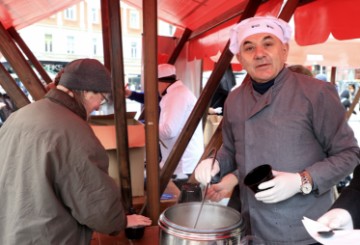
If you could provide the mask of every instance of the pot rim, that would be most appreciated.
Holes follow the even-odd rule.
[[[211,203],[204,203],[204,205],[211,206],[215,206],[218,208],[220,208],[232,213],[233,216],[238,216],[238,221],[233,224],[219,228],[205,229],[194,228],[182,226],[175,223],[169,219],[166,215],[169,212],[181,206],[199,206],[202,204],[198,202],[186,202],[188,203],[183,203],[172,206],[163,211],[159,218],[158,223],[159,227],[170,232],[175,231],[183,233],[191,233],[198,234],[200,237],[202,233],[207,235],[212,234],[219,236],[226,235],[224,234],[233,233],[237,228],[239,231],[235,233],[240,233],[243,229],[245,224],[240,213],[236,210],[230,207],[224,206],[219,204]]]

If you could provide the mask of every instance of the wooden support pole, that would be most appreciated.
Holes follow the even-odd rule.
[[[120,0],[107,0],[107,10],[109,14],[110,52],[111,71],[113,92],[115,117],[116,136],[117,148],[117,159],[119,167],[119,176],[121,187],[122,198],[126,209],[130,209],[132,206],[132,198],[131,181],[130,170],[127,127],[126,110],[125,93],[123,57],[122,48],[122,34],[121,29],[120,6]]]
[[[331,74],[330,81],[334,86],[336,82],[336,70],[337,70],[335,66],[332,66],[331,69]]]
[[[287,22],[289,22],[291,18],[294,13],[300,2],[300,0],[288,0],[283,8],[282,12],[280,13],[279,18]]]
[[[48,84],[52,82],[52,80],[41,64],[23,40],[14,27],[10,27],[8,30],[9,33],[18,45],[40,75],[46,84]]]
[[[178,57],[181,51],[188,40],[192,32],[190,29],[186,28],[179,42],[173,52],[171,56],[168,61],[169,64],[175,64],[176,60]]]
[[[188,39],[194,39],[200,36],[208,31],[210,31],[215,28],[233,19],[237,18],[243,14],[243,11],[246,5],[246,1],[239,1],[239,4],[230,9],[214,19],[213,20],[206,23],[195,30],[193,30],[191,35]]]
[[[12,39],[10,35],[0,22],[0,50],[3,55],[15,71],[23,85],[24,85],[31,95],[34,100],[42,99],[46,91],[40,80],[38,78],[35,73],[27,62],[22,54]]]
[[[29,99],[26,96],[22,91],[8,72],[2,64],[0,64],[0,84],[7,93],[14,103],[17,108],[20,108],[30,103]]]
[[[159,178],[159,143],[158,145],[159,139],[158,135],[159,131],[158,126],[158,115],[159,111],[158,106],[159,102],[158,97],[157,66],[157,4],[157,0],[143,0],[143,28],[144,48],[143,46],[145,93],[145,121],[146,143],[146,164],[147,176],[146,180],[147,194],[147,205],[145,203],[143,207],[147,206],[147,214],[153,220],[153,225],[157,224],[160,212],[160,201]]]
[[[107,7],[108,3],[108,0],[101,0],[101,17],[102,23],[101,21],[102,31],[103,49],[104,63],[105,67],[107,67],[111,72],[110,55],[110,46],[109,48],[110,43],[109,24],[109,12]]]
[[[222,120],[221,120],[215,131],[207,145],[202,155],[200,160],[207,159],[212,152],[213,148],[214,149],[218,150],[221,146],[222,144]],[[193,172],[188,181],[188,182],[193,183],[197,183]]]

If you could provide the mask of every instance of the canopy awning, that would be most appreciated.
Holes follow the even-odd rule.
[[[320,0],[306,1],[304,0],[299,3],[307,3],[297,8],[294,15],[295,29],[295,39],[298,44],[303,46],[322,43],[326,41],[331,33],[337,40],[346,40],[356,38],[360,38],[360,28],[356,28],[357,18],[360,11],[360,2],[357,0]],[[159,18],[180,28],[186,28],[195,31],[210,25],[210,23],[217,23],[226,22],[233,19],[236,15],[241,14],[249,0],[158,0],[158,16]],[[0,22],[7,28],[13,26],[18,30],[50,16],[70,6],[82,1],[83,0],[0,0]],[[276,1],[269,0],[267,4],[275,9],[267,8],[268,14],[273,14],[276,10],[278,2],[282,2],[282,0]],[[142,8],[142,0],[120,0],[124,2],[140,9]]]
[[[318,54],[324,57],[321,63],[325,65],[335,65],[339,64],[356,67],[359,63],[351,50],[358,42],[337,42],[334,38],[342,41],[360,38],[360,28],[356,27],[357,15],[360,11],[360,0],[300,0],[299,5],[294,14],[294,40],[289,59],[291,63],[309,64],[310,60],[303,58],[313,54]],[[190,29],[192,33],[188,45],[188,60],[199,59],[208,60],[222,52],[225,45],[228,40],[230,26],[238,21],[249,0],[158,0],[158,18],[174,25],[180,30]],[[0,0],[0,21],[6,28],[13,27],[18,30],[50,16],[83,0]],[[255,15],[278,15],[284,0],[265,0]],[[137,8],[142,9],[142,0],[121,0],[121,1]],[[180,37],[182,30],[175,33]],[[331,34],[333,38],[329,38]]]
[[[356,0],[343,0],[339,1],[335,0],[317,0],[303,6],[297,8],[294,14],[295,32],[295,39],[298,44],[303,46],[322,43],[328,40],[331,33],[335,39],[342,40],[347,40],[356,38],[360,38],[360,29],[358,26],[358,15],[360,12],[360,1]]]
[[[83,1],[81,0],[23,0],[0,0],[0,21],[6,29],[10,27],[14,27],[19,30],[20,29],[35,23],[52,15],[77,3]]]

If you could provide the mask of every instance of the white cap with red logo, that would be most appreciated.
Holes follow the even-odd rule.
[[[289,42],[291,35],[292,30],[289,24],[283,20],[272,16],[254,16],[256,17],[249,18],[242,21],[231,29],[230,40],[230,44],[229,48],[232,53],[236,55],[240,50],[240,46],[245,39],[250,36],[255,34],[262,33],[269,33],[274,35],[278,38],[285,44]]]

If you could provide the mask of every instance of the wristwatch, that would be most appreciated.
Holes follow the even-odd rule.
[[[312,187],[311,176],[307,173],[309,172],[304,171],[299,173],[300,174],[302,185],[301,183],[300,190],[304,196],[305,195],[311,193],[312,189]]]

